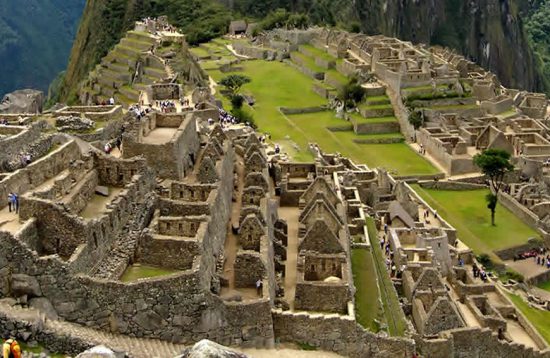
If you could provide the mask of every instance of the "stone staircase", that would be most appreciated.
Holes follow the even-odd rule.
[[[30,308],[24,308],[17,306],[13,306],[5,300],[0,300],[0,316],[4,316],[13,321],[24,321],[32,324],[42,331],[61,337],[61,336],[68,337],[88,343],[92,346],[99,345],[104,345],[116,351],[125,352],[131,357],[136,358],[145,358],[156,357],[163,358],[176,356],[182,352],[185,346],[166,342],[161,340],[134,338],[100,331],[59,320],[44,320],[43,315],[37,310]]]

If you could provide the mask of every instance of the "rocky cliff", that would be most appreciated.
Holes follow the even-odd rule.
[[[444,45],[456,49],[461,53],[494,72],[503,83],[509,87],[533,90],[543,90],[536,62],[525,33],[523,16],[527,11],[528,2],[521,0],[404,0],[400,1],[380,0],[359,0],[354,3],[363,31],[370,33],[380,33],[415,42]]]
[[[251,0],[88,0],[72,53],[60,99],[66,100],[76,93],[77,85],[119,39],[135,20],[143,16],[155,16],[167,13],[172,21],[186,30],[193,30],[200,26],[208,26],[206,33],[220,31],[233,11],[259,16],[275,7],[285,7],[292,11],[308,13],[311,20],[319,24],[326,23],[345,26],[354,23],[358,24],[363,32],[371,34],[383,34],[417,42],[445,45],[454,49],[494,72],[506,86],[530,90],[544,90],[533,52],[528,43],[523,23],[529,2],[522,0],[330,0],[298,0],[270,2]],[[261,9],[259,14],[252,9]]]

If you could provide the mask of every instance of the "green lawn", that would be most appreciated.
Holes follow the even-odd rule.
[[[399,303],[398,297],[385,265],[383,254],[378,242],[377,235],[377,231],[373,219],[369,217],[367,220],[367,226],[370,239],[373,260],[380,287],[380,298],[382,301],[388,328],[388,333],[392,336],[403,336],[406,329],[406,324],[404,314]]]
[[[305,44],[300,46],[307,50],[316,57],[319,57],[324,59],[328,61],[336,61],[336,58],[327,52],[317,48],[314,46],[309,44]]]
[[[354,144],[353,139],[359,137],[353,131],[331,132],[326,127],[348,127],[351,123],[335,117],[334,113],[329,111],[316,113],[286,116],[280,112],[279,107],[304,108],[324,105],[328,102],[311,89],[314,80],[285,63],[255,60],[241,63],[242,73],[250,77],[253,81],[243,87],[242,92],[253,95],[256,102],[253,108],[248,107],[244,108],[253,114],[260,131],[270,133],[273,141],[279,143],[286,152],[296,161],[312,161],[313,157],[308,148],[308,143],[315,142],[325,151],[329,153],[338,152],[349,157],[357,163],[364,163],[371,167],[383,166],[394,171],[400,175],[415,175],[434,174],[439,171],[404,143],[390,144]],[[229,74],[216,70],[207,70],[208,74],[217,82]],[[228,105],[225,98],[224,105]]]
[[[541,283],[538,285],[536,286],[544,290],[549,291],[550,291],[550,281],[546,281],[546,282]]]
[[[120,281],[125,282],[130,282],[135,281],[142,278],[148,278],[162,276],[171,274],[177,272],[176,270],[171,270],[155,267],[144,265],[132,265],[127,268],[120,279]]]
[[[367,249],[352,249],[351,256],[354,284],[356,288],[355,299],[355,309],[357,322],[365,328],[378,333],[379,327],[375,320],[381,321],[383,318],[383,309],[380,304],[378,285],[376,281],[376,273],[371,252]]]
[[[438,171],[431,164],[404,143],[388,144],[360,144],[353,142],[353,139],[364,137],[357,135],[352,131],[334,132],[327,130],[327,127],[335,126],[341,123],[345,124],[350,123],[340,119],[335,118],[333,112],[321,112],[319,113],[293,115],[288,117],[305,135],[310,141],[315,142],[320,145],[323,150],[330,153],[335,152],[339,152],[343,155],[348,157],[358,164],[364,163],[371,167],[384,167],[393,171],[400,175],[427,174],[434,174]],[[397,133],[394,135],[401,135]]]
[[[414,189],[446,220],[458,230],[459,238],[476,253],[491,253],[495,250],[502,249],[526,243],[530,237],[539,237],[538,233],[525,224],[511,212],[499,204],[496,211],[496,226],[491,226],[490,219],[490,213],[486,206],[485,197],[487,190],[482,189],[478,190],[458,191],[425,189],[413,184]]]
[[[310,69],[311,70],[318,73],[323,73],[328,70],[321,67],[316,64],[314,58],[308,56],[300,52],[294,52],[293,54],[295,55],[302,60],[303,65]]]
[[[519,296],[512,294],[508,294],[509,297],[515,305],[525,316],[538,331],[545,340],[550,344],[550,324],[547,323],[550,322],[550,311],[541,310],[531,307]]]

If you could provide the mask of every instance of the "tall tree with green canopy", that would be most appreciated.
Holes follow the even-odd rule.
[[[488,179],[490,183],[490,193],[486,195],[487,206],[491,213],[491,222],[494,227],[495,225],[495,213],[498,200],[498,194],[504,183],[503,184],[504,175],[508,172],[512,171],[514,167],[510,161],[511,154],[505,151],[498,149],[488,149],[479,154],[475,155],[473,159],[475,165],[481,169]]]

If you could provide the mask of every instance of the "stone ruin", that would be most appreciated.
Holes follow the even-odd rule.
[[[168,114],[152,110],[140,117],[125,116],[120,106],[88,106],[64,108],[51,114],[63,127],[66,116],[121,125],[116,131],[105,131],[104,136],[84,137],[54,132],[38,120],[29,125],[0,127],[3,164],[40,142],[31,162],[23,167],[0,166],[0,202],[3,209],[11,192],[20,194],[18,213],[0,210],[0,333],[36,340],[71,354],[97,344],[97,337],[105,337],[113,347],[133,351],[135,357],[150,356],[158,346],[165,356],[174,356],[187,346],[208,338],[224,345],[273,348],[277,341],[308,345],[353,357],[411,357],[416,350],[426,357],[499,356],[547,357],[549,353],[545,342],[496,284],[481,281],[470,272],[475,259],[471,250],[460,243],[455,229],[445,221],[404,182],[379,169],[370,169],[338,154],[325,154],[318,148],[313,163],[285,162],[272,157],[251,127],[224,128],[207,120],[219,117],[208,88],[195,91],[197,108]],[[376,93],[433,85],[457,86],[459,79],[471,74],[473,87],[485,101],[484,109],[494,115],[510,104],[511,94],[491,94],[499,85],[494,78],[455,55],[378,36],[368,37],[329,30],[281,32],[270,40],[317,44],[344,61],[337,65],[350,71],[369,71],[383,80],[370,87]],[[498,118],[478,115],[470,119],[450,112],[428,118],[441,126],[425,126],[425,143],[432,139],[447,155],[463,155],[472,145],[481,148],[517,145],[525,152],[523,170],[532,173],[533,182],[513,185],[510,194],[545,222],[546,176],[535,152],[544,150],[545,127],[541,121],[530,117]],[[392,315],[405,323],[404,337],[392,337],[363,328],[358,321],[352,266],[352,250],[367,250],[372,254],[382,238],[398,269],[380,267],[375,279],[392,276],[385,293],[400,300]],[[125,274],[139,267],[153,267],[163,274],[126,281]],[[512,99],[525,109],[523,116],[534,115],[529,109],[540,109],[540,96]],[[121,151],[107,156],[100,148],[122,134]],[[140,30],[156,31],[167,26],[158,20],[137,25]],[[175,86],[156,86],[157,96],[164,96]],[[513,333],[519,332],[529,344],[521,343]],[[345,58],[350,49],[359,57]],[[41,313],[31,320],[30,313]]]

